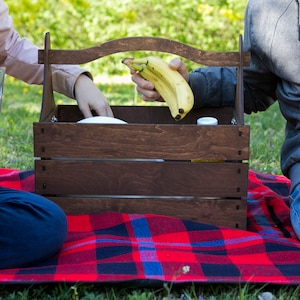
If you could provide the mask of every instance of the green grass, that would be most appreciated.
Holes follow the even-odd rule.
[[[270,291],[279,299],[299,299],[300,288],[291,286],[264,286],[252,284],[235,285],[215,284],[192,284],[185,286],[179,286],[167,284],[160,288],[140,288],[128,286],[106,286],[94,284],[44,284],[38,285],[0,285],[0,299],[76,299],[109,299],[126,299],[130,300],[139,299],[223,299],[250,299],[257,299],[259,294],[265,291]],[[33,146],[32,123],[38,121],[41,103],[42,89],[38,86],[30,86],[6,76],[2,109],[0,116],[0,139],[1,163],[0,168],[17,168],[23,170],[33,169]],[[261,172],[277,174],[281,174],[279,161],[281,144],[284,137],[284,121],[279,111],[277,103],[266,112],[246,116],[245,121],[251,127],[250,168]],[[114,84],[99,86],[112,104],[124,104],[129,105],[141,103],[135,92],[134,84]],[[60,95],[56,94],[56,100],[68,104],[76,102]]]
[[[249,165],[251,169],[262,172],[274,174],[281,174],[280,163],[280,150],[284,139],[285,131],[285,121],[279,110],[278,103],[273,104],[266,112],[262,112],[255,114],[245,116],[245,123],[250,125],[250,160]]]
[[[174,286],[170,284],[155,288],[143,287],[133,287],[129,285],[107,286],[96,284],[72,284],[59,284],[16,285],[0,285],[0,299],[15,300],[85,300],[257,300],[259,295],[262,296],[263,293],[271,293],[273,296],[272,300],[299,300],[300,286],[269,287],[265,285],[255,285],[247,284],[243,285],[235,284],[222,285],[218,284],[192,284],[184,286]],[[271,298],[260,298],[268,300]]]

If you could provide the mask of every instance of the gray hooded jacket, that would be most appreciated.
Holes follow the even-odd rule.
[[[244,69],[245,108],[245,112],[248,113],[266,110],[273,103],[278,100],[281,111],[286,120],[286,137],[281,150],[281,166],[283,174],[290,178],[292,182],[292,188],[300,182],[300,35],[299,30],[300,26],[299,17],[299,0],[249,0],[245,16],[244,51],[251,51],[251,66]],[[208,67],[194,70],[190,75],[190,86],[195,94],[195,107],[214,106],[232,106],[235,98],[236,72],[235,68],[226,68]]]

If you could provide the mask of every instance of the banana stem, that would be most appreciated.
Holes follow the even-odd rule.
[[[132,64],[131,68],[136,71],[141,72],[143,71],[146,66],[144,65],[142,65],[134,63],[135,64]]]

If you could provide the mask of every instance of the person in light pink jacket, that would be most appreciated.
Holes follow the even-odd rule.
[[[0,183],[0,269],[27,267],[41,263],[58,252],[62,246],[67,236],[67,218],[61,208],[47,199],[36,194],[2,187]],[[26,38],[21,38],[14,29],[12,19],[8,13],[8,9],[3,0],[0,0],[0,66],[5,66],[8,74],[30,84],[43,84],[43,65],[37,64],[38,48]],[[108,116],[114,116],[105,97],[94,84],[89,73],[78,66],[62,65],[54,65],[53,70],[54,90],[76,100],[85,118],[92,116],[92,111],[99,115]]]
[[[8,8],[4,1],[0,0],[0,66],[6,67],[7,74],[19,79],[30,84],[43,84],[43,65],[38,64],[38,47],[26,38],[21,38],[14,28],[12,19],[8,12]],[[113,116],[112,111],[105,97],[93,82],[91,74],[78,66],[70,65],[53,65],[53,84],[54,90],[76,100],[80,109],[85,117],[91,117],[94,110],[98,115],[109,116]]]

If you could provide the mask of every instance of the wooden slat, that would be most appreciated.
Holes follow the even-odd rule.
[[[171,115],[168,107],[162,106],[111,106],[113,112],[115,117],[120,119],[125,120],[129,123],[146,124],[191,124],[195,125],[198,118],[205,116],[212,116],[217,118],[220,125],[230,125],[234,116],[233,107],[208,108],[194,109],[186,115],[186,117],[178,121],[174,120]],[[76,122],[84,118],[77,105],[57,105],[57,112],[55,116],[59,122]]]
[[[210,52],[197,49],[179,42],[163,38],[151,37],[128,37],[102,43],[93,47],[79,50],[49,50],[49,64],[84,64],[108,55],[121,52],[134,51],[154,51],[170,53],[181,56],[197,63],[209,66],[234,66],[238,67],[240,63],[240,56],[239,52]],[[44,63],[44,50],[38,50],[38,63]],[[244,53],[244,65],[248,66],[250,62],[250,53]]]
[[[237,83],[236,87],[235,108],[235,118],[238,125],[244,125],[244,74],[244,67],[242,54],[243,52],[243,42],[241,34],[239,37],[239,43],[240,63],[239,68],[237,68]]]
[[[99,158],[159,158],[171,160],[211,159],[226,160],[247,160],[249,155],[249,126],[233,126],[229,125],[219,126],[173,125],[162,124],[156,125],[127,124],[123,125],[115,124],[87,124],[65,123],[34,123],[34,153],[35,157]]]
[[[217,118],[220,125],[230,125],[233,117],[233,107],[208,108],[194,109],[189,112],[182,120],[176,121],[171,115],[168,107],[150,106],[112,106],[112,109],[116,118],[124,119],[129,123],[152,124],[169,124],[180,125],[187,124],[196,125],[198,118],[206,116],[212,116]]]
[[[150,198],[146,199],[122,198],[102,198],[96,197],[92,198],[82,197],[78,198],[70,197],[47,197],[59,205],[68,214],[87,214],[107,212],[111,211],[124,213],[139,214],[157,214],[189,220],[233,228],[246,229],[246,222],[247,202],[243,199],[217,199],[213,200],[209,199],[166,199]]]
[[[75,195],[82,194],[97,195],[127,195],[180,196],[221,197],[240,197],[247,195],[247,179],[248,165],[240,163],[207,163],[175,162],[169,161],[165,162],[137,161],[85,161],[75,160],[71,161],[59,160],[39,160],[35,162],[35,180],[36,192],[40,194],[49,195],[70,194]]]
[[[45,35],[45,50],[43,59],[42,63],[44,64],[44,72],[43,93],[43,99],[41,108],[41,112],[39,122],[51,119],[51,115],[55,112],[56,106],[53,93],[52,78],[52,68],[50,64],[49,63],[49,52],[51,47],[50,42],[50,37],[49,35]]]

